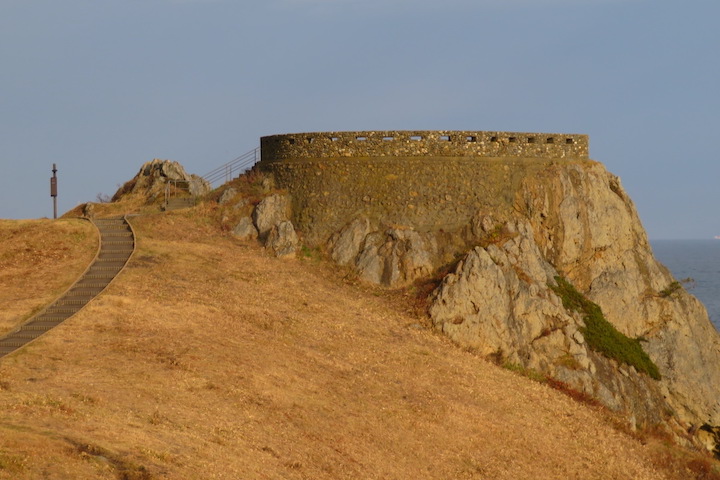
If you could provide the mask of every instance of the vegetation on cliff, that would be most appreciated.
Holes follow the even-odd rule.
[[[642,348],[640,340],[630,338],[620,332],[605,318],[599,305],[589,300],[570,283],[562,277],[556,275],[557,286],[549,286],[561,299],[566,310],[581,313],[586,327],[580,330],[591,349],[617,361],[634,367],[639,371],[645,373],[655,380],[660,380],[661,376],[657,366]]]

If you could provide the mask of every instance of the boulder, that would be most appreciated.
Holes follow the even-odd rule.
[[[232,231],[233,235],[237,237],[242,240],[254,240],[258,238],[258,232],[253,223],[251,217],[243,217]]]
[[[373,232],[365,236],[362,242],[363,248],[357,257],[355,265],[361,279],[369,282],[391,287],[400,287],[411,283],[417,279],[430,274],[434,269],[433,260],[437,250],[437,246],[432,235],[423,235],[411,229],[401,228],[390,228],[383,233]],[[365,227],[361,222],[346,232],[347,245],[353,245],[345,251],[352,253],[355,245],[361,245],[357,241],[359,234]]]
[[[222,194],[218,201],[219,205],[223,205],[227,204],[232,201],[237,194],[239,192],[234,187],[230,187],[225,190]]]
[[[276,257],[292,257],[296,255],[297,250],[299,243],[299,239],[291,222],[286,219],[273,226],[267,236],[265,247],[272,251]]]
[[[343,228],[338,234],[334,235],[330,242],[330,251],[331,257],[338,265],[349,265],[354,263],[363,247],[365,239],[371,230],[370,221],[366,218],[359,218],[354,220]]]
[[[190,179],[188,180],[189,188],[189,192],[192,196],[199,197],[206,195],[212,191],[212,185],[207,181],[203,178],[198,175],[194,174],[190,174]]]
[[[85,217],[92,220],[95,216],[95,208],[93,203],[86,203],[83,207],[82,213],[84,217]]]
[[[254,224],[258,231],[260,240],[264,240],[270,232],[272,228],[278,225],[282,222],[289,220],[290,214],[290,202],[287,195],[276,194],[272,194],[262,200],[255,208],[252,214]]]

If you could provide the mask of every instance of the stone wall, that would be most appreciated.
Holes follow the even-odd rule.
[[[314,133],[270,136],[261,138],[262,156],[258,167],[273,173],[278,186],[290,192],[293,204],[293,222],[304,235],[305,244],[316,246],[325,243],[331,235],[356,218],[365,216],[378,226],[409,227],[421,232],[442,231],[450,232],[466,226],[479,209],[490,209],[498,212],[512,208],[513,200],[522,179],[554,162],[588,161],[588,141],[585,135],[532,134],[499,132],[376,132]]]
[[[537,158],[588,158],[588,135],[474,131],[365,131],[363,132],[330,132],[289,134],[261,137],[262,162],[271,162],[286,159],[350,157],[377,157],[434,156],[469,157],[514,157]]]

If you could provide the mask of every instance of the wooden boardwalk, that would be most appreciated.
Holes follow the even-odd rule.
[[[131,227],[125,218],[108,218],[93,220],[100,233],[100,246],[97,256],[82,276],[59,298],[44,310],[10,333],[0,339],[0,358],[22,347],[50,330],[75,314],[107,287],[123,268],[134,251],[135,245],[135,238]]]

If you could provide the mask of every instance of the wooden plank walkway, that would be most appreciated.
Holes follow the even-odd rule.
[[[107,287],[123,268],[134,251],[135,245],[135,237],[131,227],[125,218],[106,218],[93,220],[100,233],[100,246],[97,256],[82,276],[59,298],[40,313],[36,315],[15,330],[0,339],[0,358],[15,351],[39,337],[75,314]]]

